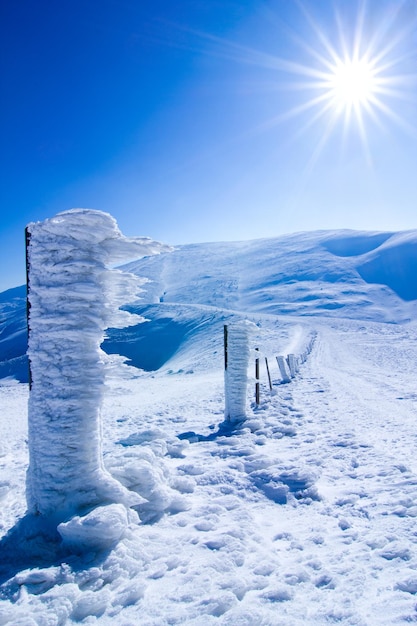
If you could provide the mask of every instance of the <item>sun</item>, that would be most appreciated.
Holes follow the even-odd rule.
[[[360,107],[369,107],[375,100],[378,89],[377,74],[372,63],[365,58],[357,59],[348,59],[338,61],[334,66],[333,72],[330,74],[328,83],[329,97],[333,102],[334,106],[340,111],[344,111]]]
[[[215,56],[268,72],[273,78],[267,80],[265,84],[272,94],[284,93],[285,109],[277,99],[279,111],[250,130],[249,134],[262,133],[296,118],[291,138],[292,142],[309,137],[308,132],[315,125],[319,130],[311,143],[312,149],[306,171],[312,171],[331,136],[341,137],[341,154],[347,148],[360,146],[368,165],[373,166],[371,150],[376,134],[390,129],[389,125],[397,126],[409,136],[417,137],[415,119],[410,117],[410,110],[416,101],[417,73],[417,49],[414,42],[417,25],[417,14],[413,17],[405,0],[388,3],[377,12],[369,6],[371,0],[333,0],[328,3],[332,9],[318,22],[305,5],[321,4],[310,0],[292,0],[303,18],[295,27],[282,21],[272,10],[267,13],[271,26],[285,24],[285,35],[289,37],[292,56],[281,56],[275,53],[273,39],[266,37],[268,49],[259,49],[218,37],[196,33],[216,44]]]
[[[358,135],[368,164],[372,166],[370,138],[375,136],[374,129],[384,130],[385,122],[393,122],[409,135],[416,136],[416,128],[401,115],[401,104],[410,100],[417,81],[414,61],[416,52],[409,45],[410,36],[414,31],[416,19],[398,28],[394,13],[379,22],[374,20],[373,29],[366,25],[367,4],[364,0],[356,16],[356,24],[349,27],[348,22],[340,13],[335,13],[336,29],[325,29],[300,5],[312,31],[311,39],[294,36],[304,54],[299,56],[304,60],[290,62],[280,59],[276,69],[294,76],[293,88],[300,94],[298,103],[284,115],[283,119],[302,116],[306,122],[297,129],[296,136],[299,137],[314,124],[321,124],[320,138],[314,147],[308,169],[312,169],[332,134],[341,126],[342,130],[342,149],[351,137],[354,142]]]

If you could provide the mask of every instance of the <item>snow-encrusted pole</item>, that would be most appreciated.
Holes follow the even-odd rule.
[[[293,379],[296,375],[297,371],[297,367],[296,358],[294,354],[288,354],[287,361],[291,376]]]
[[[244,321],[229,325],[225,331],[225,339],[227,336],[227,352],[225,352],[225,420],[231,422],[237,422],[246,419],[247,374],[250,354],[249,343],[249,336],[252,324]]]
[[[28,225],[28,295],[30,322],[28,353],[32,372],[32,386],[29,399],[29,463],[26,486],[28,512],[54,517],[58,522],[96,506],[109,503],[135,504],[135,494],[128,491],[105,470],[102,460],[100,411],[104,387],[106,355],[100,348],[105,329],[110,326],[122,327],[144,321],[118,308],[136,297],[142,280],[132,275],[108,268],[108,264],[124,259],[157,253],[170,248],[146,238],[128,239],[121,234],[115,221],[109,214],[87,209],[75,209],[61,213],[50,219]]]
[[[290,375],[288,374],[285,357],[281,355],[276,357],[283,383],[288,383],[292,380],[291,379]]]

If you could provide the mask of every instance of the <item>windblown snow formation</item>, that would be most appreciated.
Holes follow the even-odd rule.
[[[100,417],[105,375],[105,355],[100,348],[105,329],[110,326],[118,328],[138,323],[142,318],[118,309],[120,305],[136,297],[144,280],[132,275],[109,269],[108,264],[124,259],[157,253],[170,248],[146,238],[128,239],[121,234],[114,219],[108,214],[96,210],[74,209],[28,226],[30,241],[28,248],[29,278],[29,356],[32,378],[32,386],[29,402],[29,466],[27,474],[27,502],[29,512],[55,516],[59,521],[93,506],[108,503],[133,504],[135,496],[107,473],[102,463]]]

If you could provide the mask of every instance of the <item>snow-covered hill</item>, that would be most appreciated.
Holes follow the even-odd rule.
[[[27,385],[15,382],[20,372],[24,375],[25,303],[23,287],[0,294],[1,356],[0,407],[0,626],[57,626],[83,623],[104,626],[323,626],[336,623],[352,626],[390,626],[416,622],[417,567],[416,546],[417,459],[415,451],[417,396],[414,370],[417,359],[417,233],[362,233],[341,231],[300,234],[260,241],[183,246],[170,254],[141,259],[126,268],[150,279],[141,302],[130,306],[151,321],[122,330],[110,329],[103,346],[111,358],[103,414],[104,465],[124,486],[143,497],[119,541],[107,550],[93,549],[76,554],[65,554],[25,522],[25,474],[27,467]],[[234,428],[224,425],[223,324],[244,318],[255,322],[251,345],[261,358],[261,404],[254,403],[253,352],[249,373],[246,421]],[[290,384],[282,384],[275,355],[301,354],[314,338],[313,349]],[[270,393],[263,357],[269,358],[273,387]],[[124,355],[133,367],[121,364],[119,354]]]
[[[417,317],[417,281],[417,231],[399,233],[361,232],[347,230],[299,233],[275,238],[244,242],[197,244],[180,247],[171,254],[144,259],[124,266],[127,270],[149,277],[152,281],[146,288],[146,301],[202,304],[241,311],[254,311],[276,314],[333,316],[396,322]]]
[[[22,382],[27,382],[28,374],[28,366],[26,354],[27,346],[26,298],[26,287],[22,286],[0,293],[0,378],[9,377],[13,377]]]
[[[102,347],[110,353],[117,352],[129,357],[132,363],[147,370],[159,369],[180,348],[187,349],[187,341],[197,329],[201,331],[212,323],[220,324],[232,311],[246,315],[258,314],[337,317],[398,323],[417,319],[417,231],[393,233],[352,231],[346,230],[299,233],[268,239],[243,242],[214,243],[180,246],[173,253],[147,257],[124,266],[125,270],[147,277],[150,281],[144,288],[141,300],[134,310],[145,313],[152,319],[150,324],[108,333],[109,338]],[[24,286],[0,293],[0,377],[13,376],[23,382],[27,381],[26,338],[26,307]],[[147,308],[148,304],[202,305],[189,308],[166,306]]]

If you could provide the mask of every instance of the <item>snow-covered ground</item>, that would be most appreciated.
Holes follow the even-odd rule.
[[[215,244],[185,247],[169,255],[135,261],[134,270],[153,279],[142,304],[133,307],[151,320],[141,326],[109,331],[105,347],[115,361],[107,382],[103,411],[103,447],[105,467],[114,477],[146,500],[133,511],[126,532],[110,549],[63,555],[39,543],[38,551],[24,551],[30,541],[25,528],[25,474],[27,467],[27,385],[5,378],[0,383],[0,493],[2,505],[0,512],[0,625],[45,626],[76,623],[126,626],[205,625],[234,626],[276,626],[342,624],[372,626],[417,622],[417,527],[416,385],[417,339],[415,283],[416,234],[319,233],[244,244]],[[261,355],[261,405],[254,404],[254,350],[250,360],[246,421],[232,428],[224,426],[223,324],[244,318],[257,324],[250,343]],[[282,384],[275,356],[302,353],[313,339],[313,349],[290,384]],[[3,334],[11,359],[21,357],[10,349],[12,330],[18,327],[19,309],[9,301],[4,305]],[[263,357],[270,363],[274,392],[269,391]],[[122,354],[144,370],[121,364],[116,353]],[[337,304],[345,297],[345,306],[331,308],[331,292]],[[281,315],[285,306],[292,307],[291,315]]]

